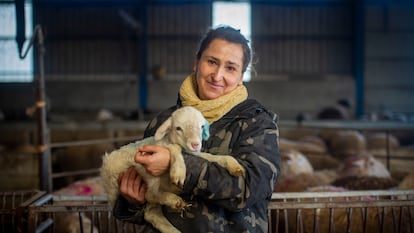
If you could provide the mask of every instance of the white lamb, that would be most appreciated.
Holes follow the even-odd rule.
[[[228,155],[213,155],[206,153],[200,152],[202,140],[209,137],[209,127],[208,123],[200,112],[192,107],[183,107],[178,109],[159,127],[154,136],[124,146],[108,154],[103,157],[103,163],[100,171],[104,188],[108,195],[108,199],[111,205],[114,205],[116,199],[119,194],[118,189],[118,177],[121,172],[125,172],[131,166],[135,167],[137,171],[143,178],[147,185],[147,191],[145,195],[147,203],[144,212],[144,218],[161,232],[170,233],[179,231],[163,216],[160,205],[165,205],[178,210],[183,210],[189,206],[184,200],[176,194],[180,194],[180,188],[184,183],[186,172],[185,164],[181,153],[181,149],[204,158],[212,162],[215,162],[227,169],[231,175],[238,176],[244,175],[244,168],[238,163],[236,159]],[[140,164],[135,162],[134,159],[139,147],[148,144],[155,144],[162,145],[168,148],[171,154],[169,174],[166,174],[159,177],[155,177],[146,172],[145,167]]]

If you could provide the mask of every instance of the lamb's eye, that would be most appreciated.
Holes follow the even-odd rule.
[[[180,127],[176,127],[177,132],[178,131],[181,131],[183,129]]]

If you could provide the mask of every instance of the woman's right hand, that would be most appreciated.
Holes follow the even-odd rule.
[[[131,167],[125,172],[120,174],[119,178],[118,179],[119,191],[122,196],[131,204],[133,205],[137,205],[144,204],[145,202],[145,193],[147,189],[147,186],[142,178],[133,167]]]

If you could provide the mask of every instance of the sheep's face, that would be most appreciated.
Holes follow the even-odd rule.
[[[192,152],[200,152],[202,145],[202,140],[209,138],[209,127],[208,123],[203,116],[199,111],[192,107],[182,107],[174,112],[170,118],[160,126],[155,135],[155,139],[158,140],[168,134],[168,138],[171,143],[179,144],[185,151]]]
[[[348,158],[345,162],[345,164],[343,168],[340,172],[342,176],[367,176],[382,177],[387,178],[391,176],[385,166],[381,162],[370,155],[363,154],[361,155],[357,155],[353,157]]]
[[[182,146],[186,151],[191,152],[198,152],[201,150],[203,137],[203,132],[205,129],[207,122],[201,113],[193,108],[186,107],[180,109],[173,113],[172,118],[172,126],[170,134],[170,140]]]
[[[281,150],[281,177],[296,176],[294,175],[305,174],[310,174],[314,171],[312,166],[309,161],[303,154],[298,151],[294,150]]]

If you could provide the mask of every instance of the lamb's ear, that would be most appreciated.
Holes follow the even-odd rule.
[[[203,140],[207,140],[208,139],[210,135],[209,130],[210,125],[208,121],[206,119],[205,122],[202,133],[202,138]]]
[[[172,120],[170,116],[157,130],[155,133],[154,138],[156,141],[161,140],[169,131],[170,133],[171,128]]]

